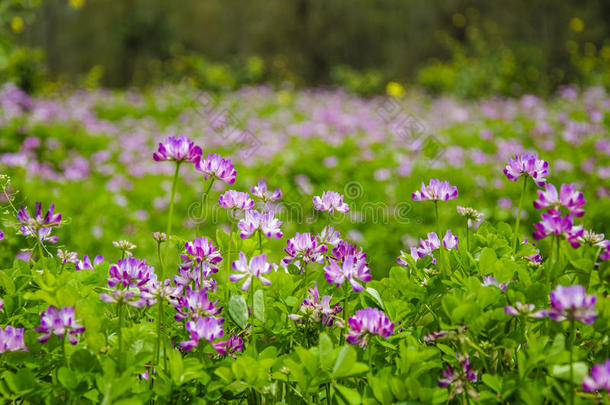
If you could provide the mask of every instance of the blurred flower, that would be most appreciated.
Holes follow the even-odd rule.
[[[34,330],[44,334],[38,340],[44,343],[54,334],[61,338],[65,335],[71,344],[75,345],[78,341],[75,335],[82,333],[86,329],[75,321],[74,307],[66,307],[62,308],[58,311],[54,306],[51,306],[41,314],[41,322],[39,327],[34,328]]]
[[[476,372],[471,368],[468,356],[456,356],[461,366],[457,370],[450,366],[441,372],[444,377],[438,380],[438,385],[442,388],[450,388],[449,398],[451,399],[463,393],[465,388],[470,396],[477,398],[479,395],[470,384],[476,382],[478,378]]]
[[[604,238],[605,234],[597,234],[591,230],[584,229],[582,235],[577,238],[577,242],[590,246],[596,246],[603,247],[605,242]]]
[[[505,313],[511,316],[522,316],[535,318],[539,319],[544,318],[548,315],[548,311],[544,310],[534,311],[536,305],[532,304],[522,304],[521,302],[517,301],[514,306],[508,305],[504,307]]]
[[[596,295],[586,295],[585,287],[578,285],[574,285],[566,287],[559,284],[550,294],[551,308],[548,312],[550,318],[558,322],[568,319],[574,319],[586,324],[591,324],[595,321],[597,314],[595,310],[596,299]]]
[[[198,160],[195,167],[199,171],[204,172],[206,181],[210,178],[217,179],[231,185],[235,182],[236,176],[236,171],[232,162],[228,159],[223,159],[219,154],[210,154],[204,159]]]
[[[223,336],[224,332],[222,326],[225,318],[205,317],[200,317],[195,321],[188,321],[186,324],[186,329],[190,334],[190,341],[180,342],[180,346],[184,348],[186,351],[190,351],[194,348],[198,346],[200,340],[206,340],[211,343],[215,339]]]
[[[194,145],[194,144],[190,139],[182,135],[171,137],[164,138],[162,142],[158,146],[158,150],[153,155],[154,161],[169,161],[198,163],[202,153],[202,151],[200,147]]]
[[[265,214],[255,210],[250,210],[245,212],[245,217],[238,222],[238,227],[241,231],[239,236],[243,239],[250,237],[254,232],[259,230],[267,237],[271,237],[279,240],[283,234],[279,228],[283,223],[274,217],[274,212],[270,211]]]
[[[575,185],[571,184],[562,184],[559,193],[553,184],[547,182],[545,191],[537,190],[538,195],[538,199],[533,202],[534,207],[537,209],[550,208],[548,212],[552,214],[561,215],[560,207],[565,207],[569,212],[571,214],[577,217],[582,217],[584,214],[584,209],[580,208],[586,203],[583,193],[575,190]]]
[[[264,203],[268,202],[272,202],[276,201],[280,199],[282,195],[281,190],[279,188],[272,192],[268,191],[266,182],[261,180],[257,185],[250,187],[251,193],[256,197],[261,199]]]
[[[481,285],[484,287],[489,286],[495,286],[501,290],[503,292],[505,292],[506,288],[510,282],[511,281],[503,283],[500,284],[495,277],[491,276],[483,276],[483,281]]]
[[[49,237],[52,227],[58,227],[61,223],[62,214],[54,212],[55,205],[51,204],[45,215],[43,217],[41,203],[36,201],[36,211],[34,216],[31,216],[28,211],[23,205],[17,213],[17,218],[22,225],[20,230],[24,236],[32,236],[36,234],[41,242],[48,241],[51,243],[55,243],[59,239],[57,236]]]
[[[323,296],[320,300],[320,295],[318,290],[317,282],[314,288],[308,290],[309,295],[303,302],[300,307],[300,312],[303,314],[289,314],[287,317],[300,323],[304,321],[310,323],[320,324],[326,326],[331,326],[335,323],[340,324],[343,320],[336,316],[336,315],[342,311],[342,307],[338,303],[331,307],[329,302],[332,300],[332,296]]]
[[[526,154],[518,155],[509,160],[507,165],[504,170],[505,175],[509,180],[516,181],[522,176],[530,176],[539,187],[543,186],[546,182],[546,177],[548,173],[548,162],[540,159],[538,159],[538,155]]]
[[[451,230],[447,230],[445,235],[443,238],[443,246],[447,249],[456,249],[458,244],[458,237],[452,234]]]
[[[104,257],[100,255],[95,256],[93,263],[93,265],[90,259],[87,255],[84,255],[82,261],[77,262],[75,267],[77,271],[83,270],[85,269],[89,269],[93,270],[94,266],[98,265],[104,261]]]
[[[219,205],[226,209],[232,209],[249,210],[253,208],[254,202],[247,193],[237,191],[233,190],[227,190],[224,194],[220,195],[219,200]]]
[[[467,226],[476,230],[480,224],[483,220],[484,214],[470,207],[457,206],[457,212],[462,216],[466,217],[467,221]]]
[[[62,249],[58,249],[57,253],[57,257],[61,259],[63,265],[69,262],[75,264],[79,262],[77,253],[75,252],[63,251]]]
[[[439,200],[446,201],[454,199],[458,197],[458,191],[456,186],[451,186],[448,181],[441,181],[437,179],[431,179],[427,186],[422,181],[421,187],[421,191],[419,190],[412,193],[412,200],[417,201],[431,200],[435,201]]]
[[[348,204],[343,202],[343,196],[338,193],[334,191],[324,191],[321,196],[314,196],[313,199],[314,209],[321,211],[328,211],[331,215],[335,210],[341,213],[345,213],[349,212],[349,208]]]
[[[578,238],[583,234],[584,230],[582,226],[573,226],[573,217],[570,213],[564,217],[557,214],[553,214],[541,213],[542,220],[533,226],[537,229],[533,233],[534,239],[539,240],[544,238],[549,235],[553,234],[558,236],[562,235],[566,238],[573,248],[579,247],[580,245]]]
[[[525,256],[523,257],[528,260],[532,263],[541,263],[542,259],[540,255],[539,249],[536,248],[537,253]],[[535,246],[536,245],[532,242],[528,242],[528,238],[527,236],[521,244],[525,244],[529,243],[533,246]]]
[[[232,266],[235,271],[239,272],[239,274],[230,274],[229,278],[232,282],[236,282],[245,278],[246,278],[241,288],[243,291],[247,291],[251,283],[253,276],[259,279],[263,285],[269,285],[272,283],[261,275],[271,273],[271,265],[266,261],[267,257],[265,253],[251,258],[249,263],[244,253],[240,252],[238,260],[233,262]]]
[[[378,335],[386,339],[394,333],[394,324],[390,320],[383,312],[376,308],[364,308],[356,311],[355,315],[348,319],[349,331],[346,337],[346,341],[352,345],[359,344],[364,350],[371,335]]]
[[[0,326],[0,354],[1,354],[7,351],[16,351],[21,350],[28,351],[24,343],[24,328],[16,328],[10,325],[4,327],[4,329]]]
[[[137,246],[126,240],[121,240],[119,241],[113,241],[112,244],[117,248],[123,252],[126,257],[131,257],[132,255],[131,250],[134,250]]]
[[[341,241],[340,237],[341,237],[340,233],[333,228],[331,225],[324,227],[322,231],[318,235],[318,239],[320,243],[332,246],[337,246]]]
[[[591,392],[601,390],[606,390],[610,395],[610,358],[603,363],[597,364],[592,367],[590,374],[585,377],[582,383],[583,389],[588,392]]]
[[[397,98],[398,98],[402,97],[405,93],[405,89],[400,83],[392,81],[391,81],[387,83],[386,88],[386,93],[390,96]]]
[[[166,233],[160,232],[153,232],[152,235],[153,239],[158,243],[159,243],[163,242],[167,240],[167,236]]]

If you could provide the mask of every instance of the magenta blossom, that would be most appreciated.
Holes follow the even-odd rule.
[[[530,176],[538,186],[541,187],[546,183],[546,177],[548,173],[548,162],[540,159],[538,159],[538,155],[526,154],[518,155],[508,161],[508,163],[504,170],[504,172],[508,179],[512,181],[517,181],[521,176]]]
[[[543,262],[542,261],[542,259],[540,255],[539,249],[536,248],[537,253],[525,256],[523,257],[526,259],[531,263],[534,264]],[[525,244],[529,243],[533,246],[535,246],[536,245],[532,242],[528,242],[528,238],[527,236],[521,244]]]
[[[586,204],[583,193],[575,190],[575,184],[562,184],[559,193],[553,184],[547,183],[544,191],[537,189],[538,199],[533,202],[534,207],[537,209],[550,208],[548,213],[559,215],[561,214],[560,208],[563,207],[569,211],[569,213],[577,217],[582,217],[584,214],[584,209],[581,207]]]
[[[253,277],[258,278],[263,285],[270,285],[271,281],[262,276],[271,272],[272,266],[268,263],[266,254],[251,257],[249,264],[244,252],[240,252],[238,261],[233,261],[232,268],[240,274],[230,274],[229,278],[232,282],[236,282],[245,278],[245,280],[241,288],[243,291],[247,291],[251,283]]]
[[[313,199],[314,209],[321,211],[328,211],[331,215],[335,210],[341,213],[345,214],[349,212],[349,208],[348,204],[343,202],[343,196],[338,193],[334,191],[327,191],[322,193],[322,196],[314,196]]]
[[[152,281],[147,287],[146,291],[140,291],[141,300],[145,301],[146,305],[151,306],[155,304],[160,300],[165,300],[175,307],[178,305],[178,301],[183,292],[183,286],[180,285],[172,286],[170,279],[165,279],[163,282],[159,281]]]
[[[145,291],[148,283],[152,281],[156,281],[157,278],[153,267],[146,264],[146,261],[134,258],[128,258],[117,261],[117,263],[110,266],[109,271],[108,286],[113,287],[118,285],[125,288],[134,287]]]
[[[292,263],[296,261],[296,265],[303,271],[300,261],[304,262],[306,266],[310,262],[322,263],[324,260],[323,254],[327,251],[327,247],[319,242],[318,238],[308,233],[301,234],[297,232],[295,236],[287,241],[287,247],[283,249],[288,255],[281,261],[285,265]]]
[[[421,201],[428,200],[439,201],[437,200],[446,201],[457,198],[458,194],[457,186],[451,186],[448,181],[441,181],[437,179],[431,179],[427,186],[422,181],[421,189],[412,193],[412,199],[415,201]]]
[[[550,294],[551,308],[548,312],[550,318],[558,322],[568,319],[574,319],[586,324],[591,324],[595,321],[597,314],[595,310],[596,299],[596,295],[587,295],[584,287],[579,285],[565,286],[558,285]]]
[[[339,232],[335,230],[332,226],[326,226],[318,235],[318,239],[322,245],[323,244],[333,246],[337,246],[341,241],[341,236]]]
[[[199,345],[200,340],[205,340],[211,343],[217,338],[222,337],[224,333],[222,326],[225,318],[205,317],[200,317],[195,321],[188,321],[186,324],[186,329],[190,334],[190,341],[180,342],[180,346],[184,348],[186,351],[190,351]]]
[[[519,316],[530,317],[540,319],[545,318],[548,314],[548,310],[541,310],[535,311],[535,304],[522,304],[521,302],[517,301],[514,306],[509,305],[504,307],[505,313],[511,316]]]
[[[16,328],[12,326],[6,326],[4,329],[0,326],[0,354],[1,354],[7,351],[16,351],[20,350],[27,351],[27,349],[24,343],[24,328]]]
[[[282,194],[279,188],[272,192],[268,191],[266,182],[261,180],[256,186],[249,187],[251,192],[255,197],[262,199],[263,203],[272,202],[276,201],[280,199]]]
[[[37,339],[44,343],[54,334],[61,338],[65,335],[71,344],[75,345],[78,341],[75,335],[82,333],[85,329],[83,326],[79,325],[75,319],[74,308],[72,307],[68,307],[62,308],[58,311],[54,306],[51,306],[41,314],[41,325],[33,329],[38,332],[45,334]]]
[[[335,324],[341,325],[343,320],[336,315],[342,311],[342,307],[338,303],[331,307],[330,304],[333,296],[323,296],[321,299],[316,282],[315,287],[308,290],[309,295],[303,302],[300,307],[301,314],[289,314],[287,318],[297,321],[298,323],[305,322],[319,324],[326,326],[331,326]]]
[[[582,384],[584,391],[591,392],[601,390],[606,390],[610,395],[610,358],[603,363],[597,364],[592,367],[590,374],[585,377]]]
[[[185,255],[180,255],[180,257],[186,261],[192,260],[199,265],[203,262],[209,264],[210,271],[217,272],[218,270],[216,264],[223,260],[218,249],[211,240],[205,237],[197,237],[191,242],[185,242],[185,248],[189,256]]]
[[[458,238],[457,236],[452,234],[451,230],[447,230],[445,235],[443,238],[443,246],[447,249],[457,249],[458,242]]]
[[[250,237],[254,232],[259,231],[267,237],[271,238],[280,239],[284,233],[279,229],[282,224],[282,222],[275,218],[273,211],[262,213],[256,210],[250,210],[245,212],[244,218],[239,221],[238,226],[240,230],[240,237],[243,239]]]
[[[394,324],[390,320],[383,312],[376,308],[364,308],[357,311],[354,316],[353,316],[348,319],[349,331],[346,337],[346,341],[352,345],[359,344],[364,350],[371,335],[378,335],[386,339],[394,333]]]
[[[371,280],[369,269],[365,261],[359,259],[351,254],[349,254],[343,258],[342,262],[331,260],[328,265],[324,267],[325,277],[330,284],[334,284],[339,288],[345,281],[349,281],[354,292],[360,292],[365,288],[357,281],[366,282]]]
[[[192,261],[190,265],[185,266],[178,269],[178,275],[174,276],[173,280],[177,286],[188,287],[193,282],[196,288],[205,290],[214,293],[217,288],[217,284],[216,280],[210,277],[210,276],[219,269],[212,270],[210,265],[204,262],[201,263],[201,267],[198,269],[192,267]]]
[[[539,240],[549,235],[553,234],[558,236],[562,235],[566,238],[573,248],[579,247],[580,245],[578,238],[583,234],[584,230],[582,226],[573,226],[573,217],[570,213],[564,217],[557,214],[553,214],[541,213],[542,219],[539,223],[534,224],[536,231],[533,232],[534,239]]]
[[[42,207],[40,202],[36,202],[36,210],[35,215],[31,216],[28,211],[23,205],[17,213],[17,218],[22,225],[20,229],[21,233],[25,236],[32,236],[36,235],[41,242],[57,243],[59,236],[50,236],[53,227],[61,225],[62,214],[54,212],[55,204],[51,204],[45,215],[42,214]]]
[[[63,251],[62,249],[58,249],[57,253],[57,257],[61,259],[62,264],[71,263],[76,264],[79,262],[77,252],[75,252]]]
[[[247,193],[237,191],[233,190],[227,190],[224,194],[220,195],[219,200],[219,205],[226,209],[230,209],[249,210],[253,208],[254,202]]]
[[[77,262],[75,268],[78,271],[87,269],[94,270],[94,266],[96,266],[100,264],[104,261],[104,257],[100,255],[95,256],[93,263],[91,261],[89,257],[90,256],[84,255],[82,260]]]
[[[444,370],[442,372],[443,377],[438,380],[438,385],[442,388],[450,388],[449,398],[451,399],[462,394],[465,388],[471,397],[478,397],[478,393],[473,388],[470,383],[476,382],[478,378],[477,374],[471,367],[468,356],[459,356],[456,354],[461,367],[457,370],[450,366],[449,366]]]
[[[212,316],[220,314],[222,307],[218,305],[219,301],[211,301],[208,297],[206,290],[193,290],[189,287],[188,287],[184,296],[180,297],[177,301],[175,319],[179,321],[189,318],[194,320],[202,316]]]
[[[220,180],[230,185],[234,184],[236,177],[236,171],[231,160],[222,158],[219,154],[210,154],[204,159],[198,160],[196,163],[195,168],[205,174],[205,179],[207,180],[211,178]]]
[[[183,161],[194,163],[198,162],[202,154],[202,151],[200,147],[194,145],[193,141],[182,135],[174,137],[167,137],[163,139],[161,143],[159,143],[157,151],[153,153],[153,159],[156,161],[168,161],[185,162]]]
[[[232,335],[228,340],[224,341],[220,341],[213,344],[214,347],[219,354],[225,354],[232,357],[236,357],[232,354],[239,351],[243,351],[243,339],[237,335]]]

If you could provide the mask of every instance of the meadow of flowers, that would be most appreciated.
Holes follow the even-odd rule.
[[[582,91],[566,88],[548,102],[533,96],[465,102],[416,94],[363,99],[340,90],[276,91],[262,86],[214,96],[182,85],[140,92],[79,91],[34,99],[9,84],[0,89],[0,204],[0,397],[3,403],[85,403],[124,404],[159,403],[339,404],[518,403],[610,403],[610,241],[603,235],[610,233],[610,96],[597,87]]]

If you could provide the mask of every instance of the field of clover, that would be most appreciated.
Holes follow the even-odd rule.
[[[610,233],[610,96],[601,89],[564,89],[550,101],[531,96],[466,102],[411,93],[403,97],[360,98],[340,90],[274,90],[261,86],[223,94],[200,93],[184,85],[137,92],[79,91],[34,98],[7,84],[0,91],[0,403],[247,404],[610,403],[610,242],[603,235]]]

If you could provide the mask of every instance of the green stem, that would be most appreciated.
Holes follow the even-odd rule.
[[[515,252],[519,236],[518,234],[520,221],[523,202],[524,196],[526,192],[527,182],[528,177],[524,175],[523,180],[523,188],[521,194],[516,222],[515,226],[513,243],[512,248],[513,253]]]
[[[158,314],[157,312],[156,338],[153,359],[153,367],[151,367],[151,370],[156,370],[156,368],[160,363],[160,358],[161,336],[161,325],[163,308],[162,307],[162,301],[159,297],[157,304]],[[151,381],[152,384],[152,378]]]
[[[466,222],[466,238],[467,250],[470,251],[469,233],[469,231],[468,222]]]
[[[123,303],[119,303],[118,314],[118,356],[119,371],[122,371],[123,368],[122,363],[123,365],[122,343],[123,345],[122,338],[123,315]]]
[[[65,366],[68,367],[68,363],[66,353],[65,347],[65,343],[67,335],[65,332],[61,340],[61,345],[62,355],[64,363]]]
[[[550,289],[551,279],[551,273],[555,262],[554,253],[554,245],[556,242],[557,237],[554,233],[551,240],[550,252],[550,256],[546,263],[548,265],[546,271],[546,283],[549,287]]]
[[[179,172],[180,166],[180,162],[176,162],[176,166],[172,185],[168,217],[167,230],[166,232],[167,238],[165,250],[165,263],[168,263],[169,250],[170,242],[169,244],[172,227],[172,223],[174,204],[175,194]],[[162,273],[160,279],[163,280],[164,278],[165,269],[162,269]]]
[[[216,180],[213,176],[207,188],[203,194],[202,193],[200,215],[197,222],[196,231],[196,236],[200,236],[200,225],[204,215],[204,207],[207,206],[207,198],[212,187],[215,181]]]
[[[440,255],[439,266],[442,269],[444,266],[444,262],[445,254],[443,246],[443,239],[442,230],[440,224],[440,219],[438,209],[438,200],[434,200],[435,210],[436,226],[440,243],[439,248]]]
[[[261,255],[263,251],[262,248],[262,232],[259,228],[258,232],[259,246],[259,252]]]
[[[326,395],[326,401],[327,405],[329,405],[331,404],[330,391],[330,383],[326,383],[325,385]]]
[[[569,382],[570,386],[570,402],[569,400],[570,405],[574,405],[574,381],[573,376],[574,378],[573,371],[573,349],[575,337],[575,320],[572,315],[570,322],[570,340],[569,347],[570,359],[569,357],[570,365],[570,372],[569,376],[570,380]]]
[[[227,251],[226,273],[225,288],[225,302],[228,302],[229,298],[229,289],[230,281],[229,277],[231,269],[231,257],[233,241],[232,237],[234,226],[235,213],[235,209],[232,210],[233,215],[230,215],[230,223],[231,221],[229,236],[229,243]]]
[[[586,288],[587,291],[589,289],[591,277],[593,272],[595,268],[596,262],[601,252],[602,247],[600,245],[597,250],[594,257],[593,262],[593,264],[591,269],[589,272],[587,279],[585,288]]]

